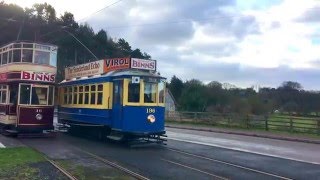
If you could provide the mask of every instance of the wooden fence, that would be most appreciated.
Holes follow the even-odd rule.
[[[227,114],[204,112],[166,112],[166,120],[175,122],[188,123],[208,125],[217,126],[234,127],[250,129],[262,129],[267,131],[271,130],[291,132],[299,132],[303,133],[316,134],[320,135],[320,117],[311,117],[294,116],[274,114],[265,116],[257,115],[247,115],[231,114]]]

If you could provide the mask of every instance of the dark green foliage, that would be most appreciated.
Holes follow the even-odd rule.
[[[212,81],[205,86],[200,80],[192,80],[184,82],[174,75],[168,85],[168,87],[182,111],[201,111],[225,113],[253,114],[260,115],[273,113],[276,111],[304,115],[317,115],[320,110],[320,93],[313,91],[305,91],[299,83],[289,81],[283,82],[279,88],[260,88],[258,92],[251,88],[242,89],[228,83],[223,84],[216,81]]]
[[[96,58],[71,35],[73,35],[83,43],[87,47],[89,48],[98,59],[118,57],[133,57],[147,59],[151,59],[150,55],[138,49],[133,50],[128,42],[122,38],[116,41],[109,37],[106,30],[101,30],[96,33],[88,24],[79,24],[75,21],[72,13],[66,12],[60,17],[57,18],[55,8],[46,3],[42,4],[34,4],[32,8],[23,9],[17,5],[9,4],[0,1],[0,28],[1,32],[0,39],[0,46],[16,40],[26,40],[54,44],[58,46],[58,68],[57,81],[61,81],[63,79],[64,67],[96,60]]]
[[[178,78],[174,75],[171,79],[170,84],[169,83],[168,87],[170,90],[176,101],[179,102],[180,97],[182,93],[183,87],[183,81]]]

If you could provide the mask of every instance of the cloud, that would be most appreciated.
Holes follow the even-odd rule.
[[[297,20],[298,22],[309,23],[316,23],[320,22],[320,5],[318,6],[316,6],[306,10],[302,15],[303,16],[298,17]]]
[[[268,1],[252,0],[199,0],[195,1],[175,0],[132,0],[123,1],[92,16],[86,20],[96,30],[105,29],[111,37],[126,39],[133,48],[138,48],[150,54],[154,59],[158,60],[158,67],[162,75],[170,78],[174,73],[185,80],[195,78],[207,82],[214,80],[232,83],[242,87],[258,84],[276,87],[283,81],[291,80],[300,82],[308,89],[320,89],[320,85],[317,84],[320,70],[319,60],[320,44],[320,1],[312,0],[272,0]],[[93,3],[82,0],[77,1],[77,6],[71,6],[69,2],[49,0],[59,12],[66,9],[75,14],[75,19],[80,19],[89,15],[114,1],[106,2],[102,0],[98,0]],[[36,0],[40,2],[46,0]]]

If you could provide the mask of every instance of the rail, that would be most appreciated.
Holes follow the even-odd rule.
[[[275,130],[275,131],[294,132],[320,135],[320,117],[310,117],[287,115],[274,114],[266,115],[244,115],[228,113],[197,112],[166,112],[166,121],[184,123],[199,124],[215,126],[234,127],[238,128],[251,129],[260,129],[268,131]]]

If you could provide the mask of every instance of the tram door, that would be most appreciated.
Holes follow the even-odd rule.
[[[113,128],[118,129],[122,129],[122,120],[123,114],[122,116],[123,98],[123,80],[116,80],[118,81],[114,81],[113,86],[113,99],[112,116],[112,120]]]

